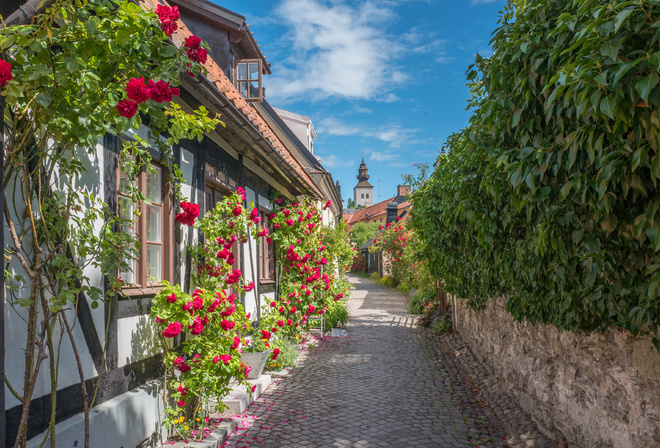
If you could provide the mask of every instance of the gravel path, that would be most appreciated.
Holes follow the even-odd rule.
[[[239,426],[223,446],[252,448],[307,447],[472,447],[480,446],[556,447],[557,443],[544,439],[529,418],[516,407],[483,375],[471,375],[472,369],[484,372],[456,334],[437,336],[417,328],[416,317],[406,313],[405,296],[391,289],[358,277],[351,277],[354,288],[349,305],[351,319],[346,338],[325,337],[316,347],[307,353],[303,362],[291,375],[278,379],[245,413],[238,416]]]

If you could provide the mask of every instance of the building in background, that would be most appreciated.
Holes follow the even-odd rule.
[[[370,177],[363,157],[358,170],[357,178],[358,182],[354,189],[354,201],[357,208],[373,206],[373,186],[367,181]]]
[[[383,224],[388,222],[388,213],[395,214],[394,218],[406,216],[411,206],[408,196],[410,193],[410,186],[404,185],[397,185],[397,195],[375,204],[361,209],[348,209],[344,210],[343,218],[349,227],[359,222],[367,222],[365,223],[375,222]]]

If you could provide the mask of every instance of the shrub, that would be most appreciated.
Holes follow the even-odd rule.
[[[280,348],[280,353],[275,360],[270,357],[266,365],[266,370],[273,371],[280,371],[286,368],[294,367],[297,365],[298,353],[298,344],[294,342],[286,340],[278,340],[271,344],[271,348]]]
[[[443,317],[442,319],[434,321],[431,325],[431,329],[434,333],[439,334],[445,332],[453,331],[452,330],[452,324],[449,320],[449,319]]]
[[[375,281],[379,281],[381,277],[380,276],[378,272],[374,272],[370,274],[369,278],[370,278]]]
[[[515,1],[501,13],[500,26],[492,35],[493,56],[486,58],[477,55],[475,65],[467,69],[473,114],[468,128],[450,138],[435,164],[434,174],[412,195],[412,219],[433,274],[443,280],[449,293],[469,299],[472,306],[481,308],[490,297],[505,296],[508,310],[517,320],[527,319],[532,323],[551,323],[561,329],[589,332],[619,325],[635,335],[653,333],[655,346],[660,350],[660,268],[660,155],[658,110],[660,106],[658,32],[653,26],[660,18],[658,2],[618,2],[557,0],[551,2]]]
[[[434,287],[427,287],[416,292],[410,299],[408,303],[408,309],[411,314],[422,314],[424,308],[427,304],[431,303],[436,296],[436,291]]]
[[[339,323],[342,326],[346,326],[349,320],[349,316],[348,311],[346,307],[346,301],[342,299],[330,302],[327,307],[325,315],[325,322],[327,329],[337,327]]]

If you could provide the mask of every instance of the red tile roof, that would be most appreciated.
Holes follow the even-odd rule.
[[[343,214],[344,219],[349,225],[369,220],[369,221],[378,217],[386,214],[387,203],[392,202],[398,197],[396,196],[373,205],[356,211],[354,214]],[[410,201],[405,201],[397,205],[397,210],[407,209],[410,205]]]
[[[244,98],[240,94],[231,81],[224,73],[217,63],[209,56],[205,66],[208,71],[206,77],[251,123],[261,134],[275,149],[283,158],[318,195],[318,197],[324,197],[318,189],[307,173],[266,122]],[[178,22],[178,30],[170,37],[176,46],[181,46],[184,44],[185,38],[193,34],[180,19]],[[148,9],[155,10],[159,3],[158,0],[141,0],[143,5]],[[167,5],[167,2],[163,1],[163,3]]]

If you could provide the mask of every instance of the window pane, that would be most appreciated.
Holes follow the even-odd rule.
[[[237,69],[238,75],[237,80],[244,80],[248,79],[247,75],[248,65],[247,63],[238,63],[238,71]]]
[[[162,280],[161,267],[161,246],[157,245],[147,244],[147,282],[156,282]]]
[[[258,80],[259,76],[259,63],[254,62],[249,64],[249,72],[250,76],[249,79],[252,80]]]
[[[258,98],[259,96],[259,83],[258,81],[256,82],[250,82],[250,89],[249,98]]]
[[[244,97],[246,97],[247,93],[247,83],[245,82],[239,82],[237,87],[239,91],[240,94]]]
[[[147,169],[147,174],[146,197],[147,201],[160,204],[162,201],[162,168],[157,166],[151,166],[151,168],[155,169],[155,172],[151,172],[151,169]]]
[[[121,196],[119,197],[120,209],[120,217],[131,220],[134,219],[134,205],[130,199]],[[128,263],[128,270],[120,270],[120,276],[125,283],[135,283],[136,281],[135,275],[136,267],[136,261],[131,259]],[[122,231],[131,235],[135,235],[135,228],[134,224],[126,224],[122,226]]]
[[[147,242],[161,242],[161,221],[162,207],[155,205],[146,205],[146,216],[147,238]]]

